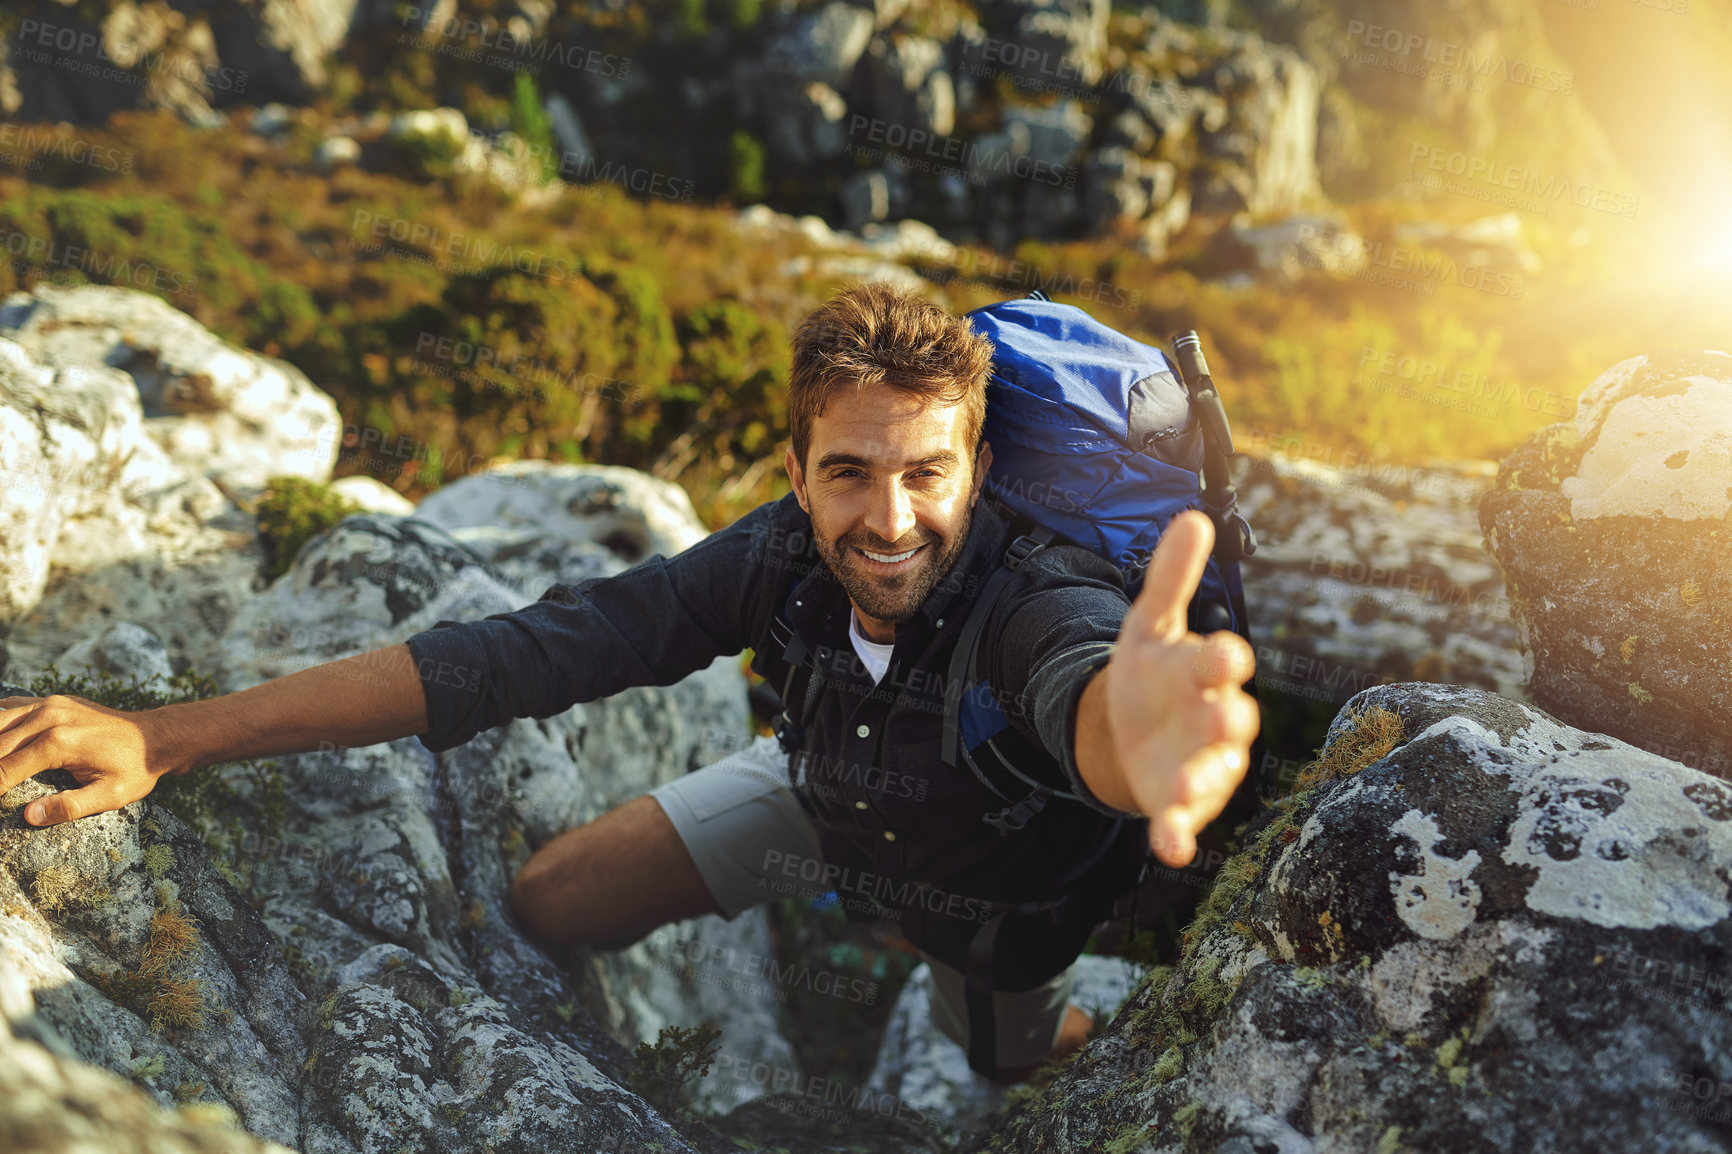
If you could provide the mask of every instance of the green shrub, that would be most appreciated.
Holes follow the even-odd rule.
[[[333,527],[346,517],[360,511],[359,507],[325,485],[299,477],[277,476],[268,479],[266,489],[254,506],[259,535],[265,554],[262,571],[265,578],[272,581],[286,573],[303,546],[315,536]]]
[[[662,1028],[655,1043],[640,1042],[635,1051],[628,1079],[632,1089],[663,1115],[671,1117],[689,1106],[689,1083],[707,1075],[720,1047],[721,1030],[712,1022],[706,1021],[688,1029],[671,1025]]]
[[[761,202],[769,191],[765,175],[766,155],[764,145],[748,132],[737,130],[729,138],[729,196],[737,203]]]
[[[527,72],[516,72],[514,80],[510,112],[511,129],[533,148],[538,150],[542,172],[540,183],[545,184],[558,174],[560,161],[551,126],[535,81]]]

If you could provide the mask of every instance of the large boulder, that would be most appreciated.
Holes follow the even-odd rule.
[[[0,437],[5,441],[6,479],[0,490],[0,620],[10,675],[20,679],[119,621],[148,622],[176,670],[198,663],[252,594],[260,559],[254,518],[240,506],[272,473],[327,478],[343,428],[333,401],[290,365],[225,343],[157,297],[130,288],[41,286],[29,293],[14,293],[0,308]]]
[[[0,112],[26,122],[101,122],[119,108],[169,108],[197,125],[220,122],[216,108],[275,99],[305,102],[328,80],[328,60],[356,27],[391,17],[393,7],[382,0],[265,0],[190,10],[185,5],[116,3],[79,7],[48,0],[22,0],[18,27],[0,54]]]
[[[1317,129],[1321,86],[1316,70],[1292,48],[1267,43],[1254,34],[1242,33],[1232,38],[1232,49],[1216,61],[1209,75],[1213,89],[1225,102],[1229,116],[1218,131],[1205,131],[1201,138],[1201,167],[1195,195],[1199,211],[1218,213],[1248,211],[1257,216],[1285,215],[1305,207],[1320,196],[1316,163]]]
[[[0,335],[22,346],[36,362],[58,371],[118,369],[134,381],[148,435],[179,465],[235,491],[262,488],[265,478],[280,474],[327,480],[339,447],[342,423],[334,401],[291,364],[225,342],[161,298],[139,290],[100,286],[60,287],[42,284],[30,293],[14,293],[0,308]]]
[[[932,37],[897,35],[875,37],[869,43],[860,72],[861,102],[876,118],[941,137],[949,134],[955,126],[956,105],[952,77],[944,68],[945,54],[943,45]]]
[[[1111,1022],[1044,1091],[1019,1104],[974,1151],[1393,1151],[1689,1151],[1723,1149],[1723,1124],[1711,1110],[1732,1073],[1724,1036],[1732,906],[1732,790],[1714,778],[1603,735],[1573,728],[1532,707],[1460,687],[1404,682],[1359,694],[1333,724],[1311,784],[1257,831],[1245,852],[1227,862],[1175,965],[1154,970]]]
[[[1704,351],[1655,353],[1626,360],[1607,370],[1582,393],[1574,420],[1545,427],[1506,459],[1479,509],[1486,541],[1507,575],[1528,663],[1533,700],[1555,714],[1724,777],[1732,776],[1732,509],[1732,354]]]

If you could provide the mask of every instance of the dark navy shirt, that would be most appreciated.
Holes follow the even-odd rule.
[[[1110,840],[1117,847],[1076,884],[1096,894],[1129,886],[1147,832],[1138,815],[1107,807],[1091,794],[1075,766],[1076,713],[1082,690],[1109,658],[1129,602],[1122,576],[1110,562],[1081,547],[1054,544],[1038,551],[1016,571],[988,621],[982,644],[993,693],[1010,727],[1047,753],[1048,783],[1082,800],[1053,799],[1021,829],[1005,834],[981,821],[981,814],[1005,807],[965,766],[945,766],[939,754],[949,661],[969,610],[1009,544],[1006,521],[985,496],[974,506],[965,547],[911,618],[897,625],[889,670],[876,684],[848,640],[850,599],[816,552],[809,518],[792,493],[763,505],[669,559],[658,553],[611,577],[554,586],[534,605],[467,624],[445,623],[408,639],[425,685],[429,726],[422,743],[437,753],[517,717],[547,717],[636,685],[671,685],[725,655],[754,649],[753,669],[781,690],[787,666],[769,628],[779,606],[823,674],[806,735],[813,757],[795,791],[820,832],[825,873],[806,863],[788,873],[811,893],[833,888],[843,900],[859,894],[896,913],[908,938],[958,969],[985,902],[1048,896],[1059,879]],[[1007,969],[1001,989],[1032,985],[1069,964],[1101,911],[1092,907],[1064,933],[1000,946],[1027,963]],[[463,676],[428,676],[434,669],[463,670]]]

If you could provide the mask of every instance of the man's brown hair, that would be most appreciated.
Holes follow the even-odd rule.
[[[851,284],[808,314],[793,337],[789,400],[792,448],[802,468],[806,467],[813,423],[837,389],[881,383],[939,406],[962,404],[964,437],[974,459],[978,457],[993,350],[990,340],[916,291],[875,281]]]

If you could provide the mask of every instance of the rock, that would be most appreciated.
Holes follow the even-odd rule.
[[[331,490],[359,507],[362,511],[382,513],[399,516],[413,515],[415,508],[414,503],[375,478],[364,474],[353,474],[333,481],[330,485]]]
[[[216,49],[223,65],[247,76],[245,91],[252,99],[267,96],[298,102],[306,101],[327,82],[326,61],[343,45],[356,25],[368,22],[368,16],[382,16],[383,5],[370,0],[263,0],[256,4],[222,9],[212,26]]]
[[[830,1],[798,15],[789,26],[766,46],[760,66],[764,72],[783,80],[802,84],[817,82],[838,90],[848,86],[856,64],[865,51],[872,36],[875,20],[873,12],[838,0]]]
[[[1226,102],[1228,121],[1217,131],[1205,131],[1201,138],[1203,169],[1196,193],[1198,211],[1216,213],[1247,211],[1262,217],[1288,214],[1305,208],[1320,197],[1316,161],[1317,127],[1321,86],[1316,70],[1291,48],[1266,43],[1252,33],[1233,38],[1233,50],[1216,62],[1210,75],[1214,89]]]
[[[1099,228],[1142,221],[1151,211],[1167,204],[1174,198],[1178,172],[1171,162],[1147,160],[1122,147],[1101,149],[1092,154],[1084,165],[1084,188],[1082,210],[1085,219]]]
[[[1528,275],[1543,271],[1543,262],[1528,244],[1521,216],[1514,211],[1481,218],[1463,225],[1450,225],[1437,222],[1414,222],[1397,226],[1394,231],[1396,238],[1443,251],[1458,263],[1496,272],[1515,272]]]
[[[1290,217],[1269,225],[1255,226],[1238,220],[1217,237],[1210,255],[1212,267],[1217,271],[1248,270],[1281,284],[1292,285],[1309,275],[1349,276],[1368,267],[1370,246],[1340,218],[1324,215]]]
[[[252,131],[263,136],[274,136],[287,130],[294,122],[293,110],[281,103],[271,102],[261,106],[254,112],[249,126]]]
[[[255,521],[235,503],[277,473],[324,479],[337,450],[342,426],[333,402],[290,365],[224,343],[155,296],[127,288],[42,286],[31,293],[14,293],[0,309],[0,425],[7,439],[8,489],[0,490],[0,609],[11,675],[20,679],[120,620],[150,623],[176,669],[199,662],[252,592],[259,560]]]
[[[568,98],[556,92],[548,95],[544,104],[554,138],[561,151],[560,168],[563,174],[581,173],[585,163],[593,154],[593,147],[578,115]]]
[[[776,156],[792,164],[801,165],[842,156],[848,145],[844,124],[848,104],[835,89],[821,82],[813,81],[802,85],[764,84],[756,98],[763,110],[766,140]]]
[[[1514,697],[1526,696],[1518,633],[1499,569],[1482,544],[1473,510],[1492,479],[1478,462],[1407,467],[1368,455],[1354,462],[1323,454],[1300,439],[1252,426],[1235,428],[1234,473],[1241,509],[1257,531],[1258,551],[1241,564],[1257,666],[1254,685],[1266,709],[1322,704],[1332,711],[1357,692],[1379,683],[1417,679],[1478,687]]]
[[[0,952],[0,1075],[8,1090],[0,1104],[0,1136],[10,1154],[57,1154],[73,1150],[99,1150],[121,1154],[201,1154],[222,1151],[241,1154],[288,1154],[289,1147],[256,1139],[232,1127],[233,1112],[217,1103],[189,1104],[178,1111],[164,1106],[130,1081],[76,1059],[70,1047],[36,1014],[31,992],[6,952]]]
[[[903,987],[885,1031],[867,1089],[875,1094],[891,1096],[915,1112],[949,1143],[964,1141],[986,1128],[1005,1104],[1007,1089],[972,1071],[963,1048],[936,1028],[931,1019],[931,968],[923,962],[912,972]],[[1138,985],[1144,968],[1119,958],[1084,955],[1077,960],[1074,990],[1069,1000],[1089,1013],[1108,1018]]]
[[[944,68],[944,47],[937,40],[922,36],[896,35],[874,37],[867,48],[860,73],[865,107],[876,117],[911,131],[917,130],[938,136],[948,135],[955,126],[956,103],[952,78]]]
[[[1545,427],[1506,459],[1479,509],[1485,539],[1509,579],[1535,702],[1577,725],[1587,725],[1718,776],[1732,776],[1732,671],[1726,660],[1732,641],[1732,357],[1723,352],[1679,352],[1635,356],[1608,369],[1583,392],[1573,421]]]
[[[136,393],[122,373],[106,368],[98,371],[38,364],[22,346],[0,337],[0,446],[4,446],[5,476],[0,482],[0,620],[9,620],[33,607],[48,584],[50,560],[66,520],[90,508],[126,449],[142,440]]]
[[[56,368],[118,368],[133,378],[146,420],[145,430],[177,464],[233,490],[259,489],[271,475],[294,475],[316,480],[328,479],[340,440],[342,424],[334,402],[290,364],[226,343],[157,296],[138,290],[101,286],[65,288],[44,284],[29,293],[14,293],[0,309],[0,334],[24,347],[38,363]]]
[[[388,132],[389,139],[423,175],[438,176],[449,166],[467,167],[466,156],[471,142],[469,125],[462,111],[451,106],[400,112],[393,116]]]
[[[744,682],[732,657],[678,685],[634,689],[542,721],[518,721],[436,757],[412,740],[288,757],[258,772],[239,765],[209,771],[215,791],[190,812],[198,836],[153,800],[54,830],[25,829],[16,811],[51,786],[29,781],[0,801],[0,935],[22,925],[1,953],[31,959],[30,981],[48,1019],[82,1058],[123,1072],[146,1071],[163,1099],[179,1088],[230,1105],[250,1132],[311,1151],[435,1149],[690,1151],[675,1129],[622,1087],[629,1044],[652,1039],[663,1024],[719,1020],[732,1055],[791,1070],[794,1053],[776,1029],[775,1001],[735,998],[673,965],[680,941],[694,937],[767,956],[770,942],[762,911],[666,927],[629,950],[552,959],[518,929],[505,896],[514,870],[538,844],[714,757],[714,736],[745,731]],[[356,515],[307,545],[289,574],[256,599],[224,640],[217,677],[228,688],[400,639],[441,619],[474,619],[530,600],[477,555],[429,520]],[[459,528],[540,589],[581,557],[592,572],[616,572],[651,548],[672,552],[704,535],[682,490],[628,471],[526,466],[456,484],[432,511],[456,523],[492,510],[501,524],[493,534]],[[198,924],[198,949],[172,979],[203,982],[207,1024],[158,1040],[135,1010],[149,1008],[149,990],[111,1002],[93,982],[130,990],[110,973],[156,973],[143,954],[154,909],[182,908]],[[709,1086],[712,1106],[731,1107],[767,1091],[738,1081]],[[507,543],[512,527],[540,523],[539,553]]]
[[[941,236],[929,225],[919,220],[905,219],[892,224],[867,224],[860,229],[860,239],[869,250],[886,259],[893,260],[919,260],[942,263],[954,260],[958,249]]]
[[[123,680],[131,678],[146,682],[156,679],[168,680],[175,675],[168,653],[161,640],[146,627],[123,621],[110,626],[102,634],[73,646],[60,656],[55,664],[61,673],[99,673]]]
[[[1004,115],[1005,125],[1023,125],[1027,131],[1027,146],[1017,155],[1025,155],[1035,162],[1057,168],[1069,166],[1078,156],[1088,139],[1092,125],[1091,119],[1078,101],[1066,99],[1048,108],[1021,106],[1006,108]]]
[[[206,479],[191,475],[147,435],[134,378],[105,365],[39,363],[21,346],[0,336],[0,441],[4,442],[8,474],[0,491],[0,628],[5,630],[7,665],[21,679],[119,619],[151,621],[173,658],[202,651],[224,627],[235,607],[249,596],[258,561],[252,521]]]
[[[1461,687],[1404,683],[1360,693],[1334,722],[1322,756],[1331,773],[1257,833],[1253,846],[1226,864],[1174,968],[1158,968],[1048,1089],[1019,1106],[975,1150],[1426,1150],[1693,1150],[1719,1147],[1721,1123],[1707,1115],[1715,1086],[1732,1078],[1723,1038],[1732,927],[1724,877],[1732,874],[1732,791],[1717,780],[1614,739],[1575,729],[1532,707]]]
[[[884,221],[890,215],[890,197],[888,173],[882,169],[857,172],[844,179],[840,193],[843,220],[846,228],[858,230],[865,224]]]
[[[315,165],[325,172],[342,165],[358,163],[361,156],[360,146],[352,137],[336,135],[324,138],[315,150],[314,159]]]
[[[997,41],[994,60],[983,65],[995,73],[1006,75],[1021,87],[1040,91],[1057,84],[1073,87],[1090,86],[1100,79],[1111,7],[1110,0],[991,0],[981,5],[981,22],[990,38]]]

